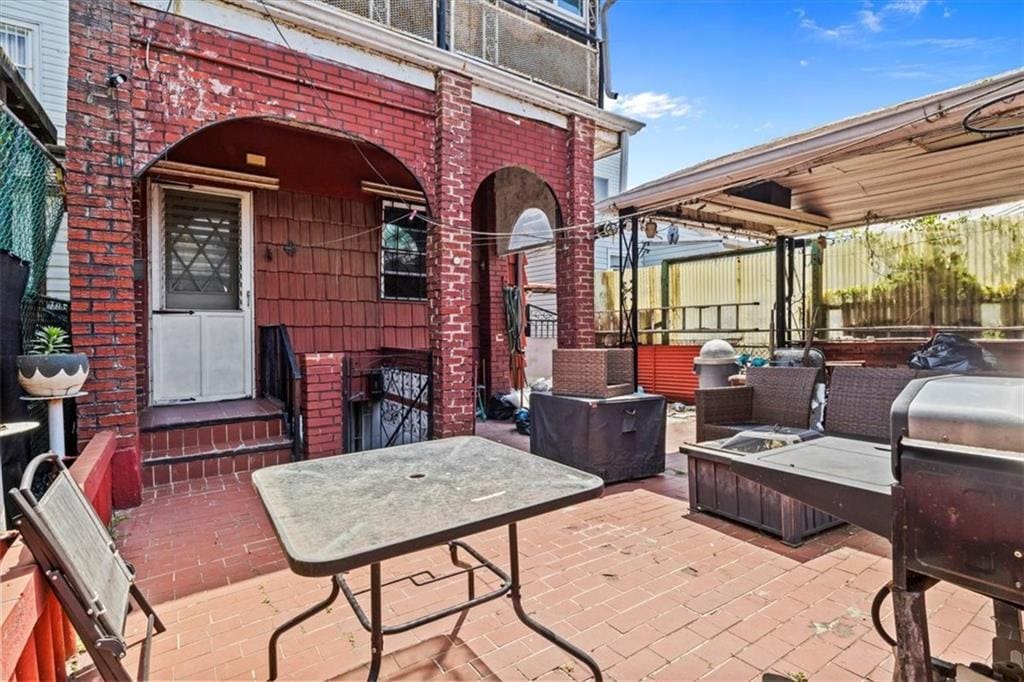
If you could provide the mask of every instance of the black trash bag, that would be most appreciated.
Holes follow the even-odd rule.
[[[908,366],[913,369],[930,370],[940,370],[956,373],[964,373],[995,370],[997,364],[993,355],[975,343],[959,335],[951,333],[937,333],[923,346],[911,355]]]
[[[488,419],[503,421],[512,419],[517,408],[504,400],[504,396],[500,394],[494,394],[489,398],[487,408],[487,415]]]

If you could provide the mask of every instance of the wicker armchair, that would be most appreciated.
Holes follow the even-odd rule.
[[[791,367],[763,367],[748,369],[746,386],[696,390],[696,442],[732,437],[739,432],[756,426],[773,425],[801,428],[808,428],[814,387],[819,374],[819,368]]]
[[[837,367],[832,371],[825,413],[825,430],[827,434],[888,442],[890,438],[890,412],[893,402],[911,380],[935,372],[900,368]]]

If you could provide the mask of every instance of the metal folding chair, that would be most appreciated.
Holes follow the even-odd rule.
[[[134,581],[135,571],[120,555],[107,529],[56,453],[48,453],[34,457],[24,472],[20,487],[9,492],[22,515],[14,523],[42,569],[98,671],[105,680],[132,680],[123,663],[128,647],[123,635],[132,597],[147,616],[146,634],[141,646],[138,679],[143,681],[148,675],[150,646],[153,635],[165,631],[164,626]],[[42,497],[37,499],[30,488],[40,466],[48,462],[53,464],[55,475]]]

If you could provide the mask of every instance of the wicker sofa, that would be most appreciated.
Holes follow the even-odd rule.
[[[774,425],[801,428],[809,428],[813,392],[820,370],[816,368],[794,367],[762,367],[748,369],[746,386],[705,389],[696,390],[696,442],[726,438],[756,426]]]
[[[893,402],[912,379],[937,373],[933,371],[898,368],[837,367],[832,371],[825,411],[825,432],[830,435],[888,442],[890,438],[890,412]]]
[[[747,524],[781,537],[789,546],[799,546],[807,536],[844,523],[839,519],[736,474],[731,470],[729,458],[708,452],[685,452],[688,456],[689,501],[691,510],[708,512]],[[749,371],[747,387],[697,391],[697,442],[729,437],[739,430],[759,424],[774,424],[807,428],[811,394],[817,370],[811,369],[810,388],[802,368],[763,368]],[[891,404],[912,379],[935,373],[904,368],[837,367],[832,372],[824,422],[826,434],[883,442],[889,441]],[[761,407],[755,412],[755,398]]]

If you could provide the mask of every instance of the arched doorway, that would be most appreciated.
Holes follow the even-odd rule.
[[[414,174],[386,150],[343,133],[275,119],[247,118],[223,122],[200,130],[164,152],[140,177],[138,197],[146,219],[137,256],[147,264],[146,275],[137,277],[145,290],[142,326],[147,331],[148,405],[160,405],[253,397],[258,387],[257,356],[260,329],[286,324],[296,353],[324,352],[371,353],[385,347],[427,349],[426,264],[427,197]]]
[[[519,287],[524,307],[531,296],[525,274],[525,260],[536,258],[551,261],[550,282],[554,284],[554,238],[561,221],[560,207],[550,186],[536,174],[524,168],[506,167],[496,171],[483,180],[475,193],[472,210],[473,240],[472,295],[473,344],[476,372],[475,383],[485,387],[488,395],[510,389],[514,383],[511,358],[517,347],[516,338],[509,333],[504,296],[505,286]],[[525,352],[524,343],[520,338],[518,350]],[[518,315],[524,318],[525,308]]]

